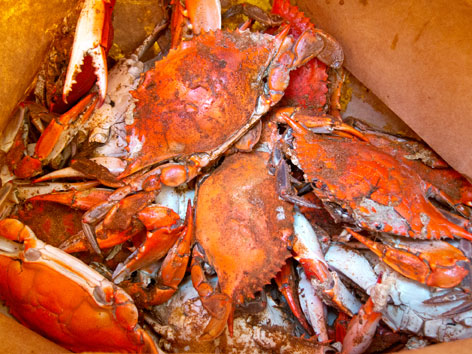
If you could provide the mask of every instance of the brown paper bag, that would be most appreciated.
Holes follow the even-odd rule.
[[[297,0],[299,7],[321,27],[340,41],[345,51],[346,57],[345,65],[354,75],[368,87],[456,170],[472,178],[472,90],[472,34],[470,27],[472,16],[472,2],[463,0],[450,1],[446,0],[391,1]]]

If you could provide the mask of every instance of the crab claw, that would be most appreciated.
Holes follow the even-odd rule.
[[[177,0],[172,0],[171,4],[174,8],[171,19],[172,39],[172,48],[176,48],[183,39],[188,39],[203,32],[215,31],[216,30],[221,29],[221,7],[220,0],[187,0],[183,1]]]
[[[199,339],[203,341],[209,341],[218,337],[225,330],[228,321],[232,322],[232,317],[233,307],[230,297],[215,290],[206,278],[203,268],[203,264],[205,263],[205,255],[198,244],[192,250],[191,274],[192,282],[200,297],[203,306],[211,316],[210,320]],[[229,324],[231,334],[232,323]]]
[[[456,286],[461,283],[464,278],[468,273],[467,269],[459,265],[459,262],[465,263],[469,261],[460,250],[449,244],[443,241],[435,241],[423,242],[404,240],[394,247],[373,241],[355,232],[349,228],[345,228],[349,233],[373,252],[380,257],[382,261],[404,276],[430,286],[445,288],[450,288]]]
[[[370,297],[365,304],[361,308],[358,314],[353,317],[349,324],[343,343],[343,350],[340,354],[349,353],[353,354],[362,353],[367,349],[372,342],[373,338],[382,315],[381,313],[376,311],[374,304]]]
[[[77,130],[77,127],[87,120],[92,113],[97,103],[94,99],[95,94],[91,93],[83,98],[73,107],[68,111],[60,116],[55,116],[44,130],[36,144],[33,156],[25,156],[18,162],[14,171],[15,175],[20,178],[29,178],[42,172],[42,166],[47,164],[59,155],[66,145],[70,142],[71,136],[71,131]]]
[[[283,294],[287,301],[293,314],[296,316],[300,323],[307,332],[311,335],[313,335],[313,330],[307,321],[304,314],[300,304],[297,292],[295,281],[295,275],[294,270],[291,259],[289,259],[276,276],[275,280],[280,291]]]
[[[361,304],[357,299],[347,288],[342,282],[336,272],[330,271],[323,254],[316,234],[309,222],[299,211],[294,213],[294,231],[295,235],[293,247],[294,258],[300,263],[304,270],[307,277],[315,288],[320,290],[323,300],[337,307],[337,308],[351,316],[359,311]]]
[[[216,293],[206,298],[201,298],[203,306],[207,309],[214,309],[211,313],[212,316],[210,320],[199,339],[203,341],[210,341],[218,337],[223,332],[229,320],[232,322],[232,313],[233,311],[231,301],[225,294],[220,294]],[[232,323],[227,327],[232,328]],[[230,334],[232,331],[230,329]]]
[[[111,14],[116,0],[85,0],[77,26],[74,41],[63,90],[63,101],[67,103],[67,97],[72,90],[77,74],[81,72],[81,68],[87,55],[91,57],[93,66],[97,77],[99,91],[100,105],[104,101],[107,89],[107,61],[106,63],[107,49],[111,40]]]
[[[124,263],[120,264],[116,269],[113,275],[113,279],[115,283],[119,283],[127,276],[134,271],[147,266],[164,257],[179,238],[185,230],[185,227],[177,225],[180,219],[178,215],[170,209],[156,205],[151,205],[146,207],[138,213],[138,217],[146,227],[147,231],[146,239],[141,246],[126,259]],[[110,226],[117,223],[114,221],[109,221]],[[121,213],[116,213],[118,218],[122,218]],[[104,221],[111,220],[110,214]]]
[[[185,228],[174,245],[169,251],[162,263],[154,286],[147,286],[143,287],[142,282],[135,283],[130,280],[126,280],[119,285],[125,289],[127,293],[131,295],[137,304],[144,307],[159,305],[165,302],[171,298],[173,294],[177,291],[178,287],[185,275],[190,255],[190,248],[194,233],[193,226],[193,216],[194,212],[189,199],[187,206]],[[148,212],[149,216],[156,213]],[[164,210],[164,207],[158,207],[159,209]]]

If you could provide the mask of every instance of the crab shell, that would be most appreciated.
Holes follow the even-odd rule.
[[[472,240],[472,234],[447,220],[427,197],[430,186],[417,174],[407,166],[369,143],[352,139],[318,134],[305,134],[294,131],[294,148],[292,152],[298,165],[304,172],[306,181],[313,181],[315,194],[324,202],[335,202],[354,216],[355,221],[360,227],[373,231],[380,231],[420,239],[434,239],[460,237]]]
[[[269,154],[260,151],[248,154],[237,154],[227,157],[223,163],[199,188],[197,198],[196,229],[196,239],[204,249],[208,260],[217,273],[221,292],[227,295],[237,304],[242,303],[245,297],[252,297],[254,292],[261,290],[262,286],[268,283],[282,267],[286,259],[291,256],[289,249],[289,239],[293,232],[293,206],[278,198],[275,177],[268,174],[268,164]]]
[[[311,109],[321,111],[327,102],[328,86],[328,80],[327,65],[316,58],[314,58],[302,66],[290,73],[290,82],[281,101],[281,105],[288,106],[297,106]],[[310,28],[315,29],[315,27],[305,15],[295,6],[291,5],[289,0],[274,0],[271,12],[280,16],[291,25],[290,34],[298,38],[304,30]]]
[[[121,176],[126,176],[144,167],[173,158],[178,158],[200,153],[206,153],[209,161],[218,156],[247,131],[270,107],[271,103],[259,99],[267,88],[263,79],[267,74],[274,59],[280,51],[288,50],[287,42],[292,40],[288,37],[271,35],[246,31],[216,31],[201,35],[189,42],[183,42],[179,48],[170,51],[166,58],[156,63],[155,68],[147,72],[141,85],[132,94],[137,101],[134,113],[134,122],[126,127],[130,163]]]
[[[25,239],[24,245],[0,237],[0,298],[4,300],[13,316],[26,326],[70,350],[77,351],[117,351],[126,352],[157,351],[149,335],[137,324],[138,312],[130,296],[98,273],[77,259],[37,239],[31,229],[15,219],[5,219],[0,222],[0,235],[9,235],[20,240]]]

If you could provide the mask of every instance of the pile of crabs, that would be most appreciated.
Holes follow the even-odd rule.
[[[335,39],[313,25],[289,0],[274,0],[270,12],[242,2],[222,13],[219,0],[172,0],[169,20],[159,24],[132,56],[118,61],[108,70],[107,54],[112,42],[111,16],[115,0],[84,0],[71,51],[61,47],[44,65],[32,96],[15,110],[0,140],[2,186],[0,192],[0,295],[15,319],[70,350],[152,352],[166,351],[311,352],[340,351],[346,353],[382,352],[472,336],[470,258],[472,254],[472,185],[421,142],[380,132],[356,120],[343,121],[340,105],[343,53]],[[171,41],[160,41],[161,55],[147,62],[140,61],[163,31],[171,31]]]

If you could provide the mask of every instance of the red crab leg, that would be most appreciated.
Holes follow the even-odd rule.
[[[169,250],[176,242],[184,231],[186,227],[182,226],[176,227],[177,222],[180,221],[180,217],[176,213],[169,209],[161,206],[156,205],[147,207],[138,214],[139,219],[145,224],[147,231],[146,239],[140,247],[134,252],[121,264],[116,269],[113,275],[113,279],[117,284],[126,276],[136,270],[147,266],[165,256]],[[149,218],[149,214],[152,214],[153,218]]]
[[[75,209],[83,210],[87,210],[107,200],[114,191],[102,188],[94,188],[82,191],[76,191],[74,190],[62,192],[56,192],[35,196],[27,200],[30,201],[46,201],[59,203]],[[103,222],[97,225],[94,232],[99,236],[95,241],[97,250],[109,248],[122,243],[127,240],[133,237],[144,230],[142,224],[132,223],[132,219],[125,217],[127,212],[122,212],[123,218],[129,221],[121,230],[106,228]],[[60,247],[63,251],[70,253],[87,251],[89,249],[90,241],[84,233],[84,231],[72,236],[63,242]],[[132,209],[132,205],[141,200],[143,195],[139,194],[133,198],[124,199],[121,204],[118,203],[116,209]],[[113,216],[116,216],[117,210],[115,213],[111,213],[108,222],[114,224]]]
[[[341,110],[342,109],[341,104],[342,89],[346,76],[346,71],[340,68],[340,73],[337,72],[335,73],[336,77],[335,85],[330,99],[330,103],[329,114],[338,119],[342,123]]]
[[[349,324],[345,337],[344,337],[342,354],[361,354],[370,346],[382,315],[381,313],[374,310],[374,305],[370,296],[366,303],[361,308],[358,314],[353,317]]]
[[[430,286],[436,287],[447,288],[453,287],[459,284],[468,273],[466,269],[457,264],[458,261],[469,262],[460,250],[445,242],[437,241],[433,243],[429,242],[411,242],[407,243],[408,249],[404,250],[399,249],[373,241],[355,232],[349,228],[345,228],[349,233],[366,246],[379,257],[385,263],[404,276]]]
[[[337,342],[344,342],[347,330],[350,320],[349,315],[348,317],[346,313],[340,312],[333,326],[334,328],[334,340]]]
[[[55,192],[46,194],[38,195],[28,199],[30,201],[47,201],[59,203],[63,205],[69,206],[73,208],[83,210],[87,210],[99,203],[107,199],[108,197],[113,191],[109,189],[99,188],[95,188],[82,191],[78,191],[74,190],[61,192]]]
[[[308,128],[309,129],[317,133],[345,133],[352,137],[353,136],[365,141],[367,140],[362,133],[352,127],[352,126],[339,122],[338,118],[327,115],[314,115],[313,112],[295,107],[285,107],[277,110],[275,114],[276,119],[281,122],[287,123],[299,132],[308,133]]]
[[[187,209],[186,220],[184,228],[177,241],[167,254],[161,266],[158,277],[156,286],[150,287],[150,289],[145,289],[138,283],[123,282],[119,285],[124,287],[129,294],[135,299],[137,303],[146,306],[153,306],[161,304],[169,300],[176,291],[186,272],[187,267],[190,255],[190,248],[194,235],[194,211],[189,200]]]
[[[43,161],[59,151],[56,150],[61,149],[59,142],[61,139],[65,141],[63,134],[73,122],[74,122],[79,118],[82,122],[87,120],[93,111],[97,102],[96,101],[92,102],[94,94],[89,94],[70,110],[62,115],[53,119],[44,131],[36,144],[34,156],[25,156],[19,163],[15,171],[16,174],[21,178],[28,178],[41,172]]]
[[[190,247],[194,237],[194,210],[189,199],[187,208],[186,217],[185,228],[178,240],[168,253],[161,267],[160,274],[160,278],[162,279],[162,283],[176,291],[185,274],[190,256]]]
[[[113,205],[106,215],[102,223],[98,224],[95,230],[99,249],[109,248],[124,242],[142,231],[144,227],[134,224],[132,216],[137,215],[148,231],[148,237],[151,243],[145,243],[141,248],[150,250],[157,254],[162,251],[164,255],[172,245],[178,235],[179,228],[172,230],[167,228],[172,228],[180,219],[178,215],[170,209],[157,205],[146,206],[154,199],[154,192],[140,192],[125,198]],[[106,201],[114,191],[98,188],[79,192],[75,191],[59,192],[36,196],[28,200],[36,200],[57,202],[78,209],[87,210]],[[88,249],[83,235],[75,235],[60,246],[66,253],[84,251]],[[129,260],[130,266],[139,267],[140,262],[146,262],[148,251],[138,252],[137,259]],[[159,242],[159,246],[152,247],[154,241]],[[163,235],[163,239],[159,240],[159,235]],[[127,270],[126,266],[123,271]]]
[[[91,56],[93,64],[98,81],[100,104],[104,101],[107,89],[107,68],[106,53],[111,41],[111,14],[116,0],[85,0],[79,19],[76,30],[71,57],[69,63],[63,90],[63,99],[67,104],[67,96],[71,91],[77,75],[81,70],[84,59],[87,55]]]
[[[293,244],[293,249],[294,257],[302,266],[308,279],[315,279],[320,285],[324,299],[333,304],[342,311],[352,316],[353,314],[357,312],[360,306],[359,302],[343,284],[335,272],[330,272],[319,244],[317,241],[317,236],[313,230],[308,220],[300,213],[296,212],[294,216],[294,224],[295,236]]]
[[[96,253],[100,254],[100,249],[94,235],[91,224],[98,224],[103,218],[104,234],[109,230],[119,231],[119,235],[130,227],[132,222],[132,217],[141,210],[154,199],[156,194],[160,189],[161,184],[160,179],[161,171],[163,174],[164,167],[161,166],[150,171],[138,173],[131,177],[123,179],[124,186],[116,190],[104,201],[94,206],[85,213],[82,218],[83,224],[83,230],[92,247]],[[166,172],[165,176],[172,180],[176,173]],[[145,192],[131,194],[138,191],[143,191]],[[183,171],[185,175],[190,169]],[[125,267],[120,270],[124,271]],[[82,166],[87,169],[87,166]],[[92,171],[92,174],[96,173]]]
[[[182,2],[179,0],[171,0],[171,4],[173,7],[170,25],[172,37],[171,44],[171,48],[177,48],[180,43],[184,37],[184,33],[186,32],[186,27],[188,26],[186,23],[187,18],[184,14],[185,9]]]
[[[280,291],[284,296],[292,312],[296,317],[305,330],[311,335],[313,335],[313,330],[307,321],[304,315],[300,305],[295,282],[295,275],[292,263],[289,259],[284,265],[279,273],[276,275],[275,280]]]
[[[133,223],[128,229],[122,231],[118,230],[103,230],[102,224],[97,225],[95,229],[97,246],[99,250],[111,248],[124,242],[136,236],[145,231],[145,228],[140,224]],[[58,248],[68,253],[84,252],[90,250],[90,242],[85,233],[82,231],[66,239]],[[95,249],[93,250],[99,254]]]
[[[441,214],[447,219],[451,222],[470,232],[472,231],[472,220],[469,219],[461,216],[449,211],[442,209],[440,209]]]
[[[232,312],[232,303],[230,298],[225,294],[216,292],[206,279],[203,267],[204,262],[205,264],[205,256],[199,248],[199,244],[196,244],[192,252],[191,272],[192,282],[199,295],[204,307],[209,313],[211,315],[211,319],[201,335],[200,340],[208,341],[214,339],[220,335],[224,330]]]
[[[302,32],[308,30],[315,34],[322,40],[323,44],[321,51],[317,56],[317,58],[327,65],[336,68],[341,67],[344,59],[344,53],[339,43],[331,36],[327,33],[317,28],[300,12],[296,6],[291,6],[288,0],[283,0],[279,1],[274,1],[272,12],[284,18],[293,28],[291,34],[298,39]]]
[[[78,170],[71,167],[66,167],[59,170],[52,171],[51,173],[46,174],[34,179],[33,183],[44,182],[49,181],[54,179],[69,178],[95,178],[92,175],[78,171]],[[90,160],[104,167],[106,167],[111,174],[116,175],[120,174],[124,170],[126,163],[125,161],[119,158],[115,157],[98,157],[90,159]]]

